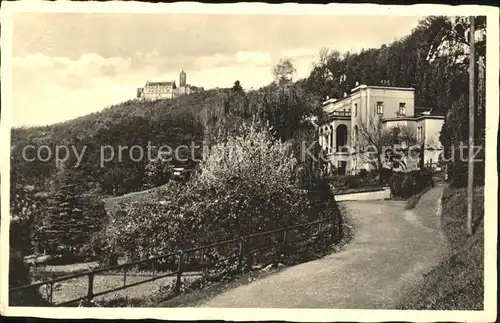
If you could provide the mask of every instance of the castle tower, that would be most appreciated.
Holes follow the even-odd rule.
[[[180,74],[180,79],[179,86],[182,87],[186,86],[186,73],[182,70]]]

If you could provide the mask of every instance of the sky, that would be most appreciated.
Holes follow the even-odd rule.
[[[106,107],[134,98],[138,87],[143,87],[146,81],[178,81],[180,71],[185,70],[188,84],[208,88],[221,87],[230,87],[237,79],[245,89],[266,85],[272,81],[272,68],[283,57],[291,58],[297,70],[295,79],[307,77],[321,48],[330,48],[343,52],[378,47],[408,35],[422,17],[394,16],[270,15],[175,14],[49,13],[15,13],[13,23],[12,50],[13,126],[45,125],[67,120],[101,110]]]

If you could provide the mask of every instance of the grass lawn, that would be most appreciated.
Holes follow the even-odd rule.
[[[161,201],[163,192],[166,189],[164,185],[150,189],[136,192],[129,193],[121,196],[104,198],[103,201],[108,212],[115,211],[120,203],[125,203],[129,204],[134,202],[143,201],[146,199],[150,200]]]
[[[484,226],[483,218],[484,214],[484,187],[476,187],[475,191],[473,211],[473,235],[469,237],[466,231],[467,197],[467,188],[449,188],[445,189],[442,200],[442,228],[450,243],[450,255],[435,268],[427,274],[424,282],[405,298],[400,306],[404,309],[427,310],[482,310],[484,298]]]
[[[172,283],[176,280],[175,274],[170,277],[166,277],[156,280],[97,297],[94,299],[99,302],[116,299],[121,297],[136,300],[136,303],[146,302],[158,291],[159,287]],[[53,302],[59,303],[85,296],[87,294],[88,280],[88,276],[84,276],[72,279],[56,284],[53,293]],[[97,274],[94,278],[94,293],[102,292],[123,286],[124,282],[122,272],[115,274]],[[143,273],[127,273],[126,284],[131,284],[152,278],[152,273],[145,272]],[[182,276],[185,279],[193,279],[201,276],[200,273],[187,273]],[[41,291],[42,295],[47,295],[44,291],[42,286]]]

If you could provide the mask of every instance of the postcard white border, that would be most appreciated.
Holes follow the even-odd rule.
[[[133,2],[58,2],[22,1],[20,2],[3,2],[1,9],[2,34],[1,39],[1,65],[2,115],[0,126],[1,144],[0,148],[1,184],[1,226],[0,309],[3,315],[57,318],[126,318],[130,319],[149,318],[175,320],[209,320],[258,321],[277,320],[306,322],[351,321],[375,322],[380,321],[409,321],[418,322],[441,321],[471,321],[488,322],[496,319],[496,285],[497,197],[498,178],[495,174],[497,169],[496,153],[498,124],[499,90],[498,84],[499,58],[499,10],[494,7],[471,5],[456,6],[432,5],[392,6],[365,4],[346,4],[312,5],[286,4],[275,5],[248,3],[211,5],[195,3],[154,4]],[[488,149],[486,155],[485,213],[485,283],[485,309],[481,311],[417,311],[383,310],[316,309],[270,309],[164,308],[69,308],[7,307],[6,302],[8,295],[8,242],[9,186],[10,132],[12,101],[11,67],[12,53],[12,14],[26,12],[105,13],[192,14],[196,13],[213,14],[263,14],[314,15],[396,15],[411,16],[442,15],[487,15],[487,43],[486,104],[488,108],[486,124],[486,140]]]

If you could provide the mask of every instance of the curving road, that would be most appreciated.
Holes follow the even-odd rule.
[[[418,283],[424,273],[431,269],[447,252],[446,240],[440,229],[440,197],[444,187],[439,185],[424,194],[414,210],[404,210],[405,201],[363,201],[342,203],[354,227],[354,238],[343,250],[320,259],[288,268],[244,286],[238,287],[217,296],[200,305],[202,307],[327,308],[360,309],[394,309],[401,297],[407,289]]]

